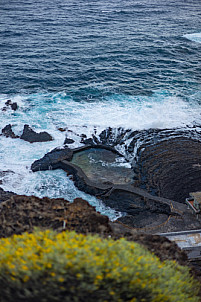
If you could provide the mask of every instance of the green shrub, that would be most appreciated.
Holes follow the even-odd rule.
[[[195,302],[200,301],[196,296],[198,290],[198,285],[190,276],[187,268],[179,266],[173,261],[162,262],[155,256],[136,243],[126,241],[124,238],[117,241],[110,239],[102,239],[97,236],[86,236],[77,234],[74,232],[65,232],[58,234],[52,231],[36,231],[32,234],[25,233],[22,235],[15,235],[12,237],[0,240],[0,294],[2,302],[19,301],[46,301],[50,302],[55,301],[82,301],[86,302],[93,301],[147,301],[160,302],[167,301],[184,302],[188,301]]]

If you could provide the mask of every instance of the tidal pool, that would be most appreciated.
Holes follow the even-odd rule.
[[[94,148],[91,148],[86,150],[80,151],[74,154],[71,162],[76,165],[80,167],[89,179],[94,182],[108,183],[119,184],[128,184],[133,183],[134,174],[131,168],[129,163],[127,163],[125,159],[117,154],[109,150],[102,148],[98,149]]]

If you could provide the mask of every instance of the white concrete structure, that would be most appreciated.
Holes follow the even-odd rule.
[[[189,260],[201,260],[201,229],[197,230],[193,230],[178,232],[163,233],[157,234],[167,238],[170,240],[175,242],[182,250],[185,250],[188,256]]]

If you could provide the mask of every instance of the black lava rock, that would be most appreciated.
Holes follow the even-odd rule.
[[[2,130],[2,134],[7,137],[15,138],[19,138],[19,136],[15,135],[16,134],[12,131],[12,127],[11,124],[9,124],[5,126]]]
[[[18,109],[18,106],[16,102],[15,102],[11,104],[11,109],[15,111]]]
[[[64,144],[71,144],[75,142],[73,139],[67,138],[66,138],[64,142]]]
[[[67,147],[66,147],[62,149],[56,148],[46,154],[45,155],[44,157],[40,159],[35,161],[31,166],[31,170],[34,172],[44,170],[49,170],[53,168],[57,168],[56,164],[62,160],[71,160],[73,156],[73,153],[71,149]]]
[[[5,105],[9,106],[10,104],[11,106],[12,102],[11,100],[7,100],[5,103]]]
[[[24,125],[23,133],[20,138],[31,143],[36,142],[41,142],[52,141],[53,139],[52,137],[49,133],[45,132],[36,133],[29,125]]]

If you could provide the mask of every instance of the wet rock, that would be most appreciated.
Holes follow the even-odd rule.
[[[98,138],[93,134],[92,133],[92,137],[95,144],[100,144],[100,142]]]
[[[15,111],[18,109],[18,106],[16,102],[15,102],[11,104],[11,109]]]
[[[94,145],[94,142],[92,138],[87,139],[81,140],[82,143],[86,145]]]
[[[9,106],[10,104],[11,106],[12,102],[11,100],[7,100],[5,103],[5,105]]]
[[[104,144],[114,146],[120,145],[124,144],[131,131],[130,129],[125,129],[121,127],[117,128],[114,128],[108,127],[100,133],[99,138],[101,143]]]
[[[103,144],[110,144],[112,141],[112,146],[114,142],[113,137],[113,132],[111,127],[110,127],[106,129],[101,132],[99,136],[102,143]]]
[[[66,138],[64,142],[64,144],[73,144],[75,141],[73,139],[67,138]]]
[[[18,106],[16,102],[12,102],[11,100],[7,100],[5,103],[5,104],[7,107],[5,107],[1,110],[6,111],[7,108],[8,107],[9,107],[13,110],[16,111],[18,108]]]
[[[81,134],[80,137],[84,139],[88,138],[87,137],[85,134]]]
[[[52,141],[53,139],[51,135],[49,133],[45,132],[36,133],[29,125],[24,125],[23,133],[20,138],[31,143],[36,142],[41,142]]]
[[[11,124],[9,124],[5,126],[2,130],[2,134],[7,137],[14,138],[19,138],[19,136],[15,135],[16,134],[12,131],[12,127]]]
[[[62,160],[71,160],[73,155],[73,154],[72,150],[65,146],[63,149],[56,148],[48,153],[42,158],[38,160],[35,161],[31,166],[32,171],[48,170],[53,168],[57,168],[58,165],[59,167],[59,162]]]

